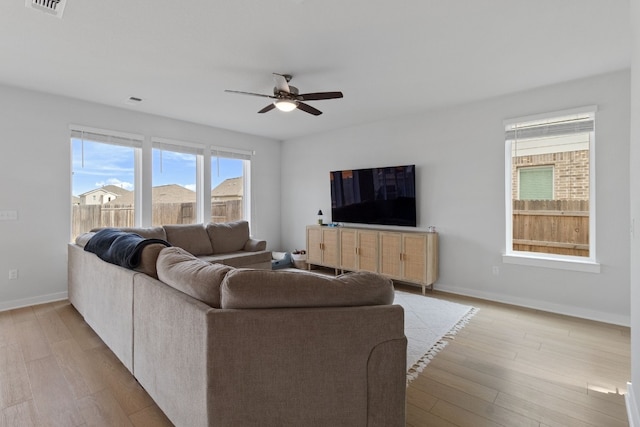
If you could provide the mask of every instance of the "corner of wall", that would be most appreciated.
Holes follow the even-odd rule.
[[[632,427],[640,427],[640,418],[637,405],[636,404],[635,393],[633,392],[633,388],[632,383],[628,382],[627,385],[627,393],[625,396],[625,400],[628,418],[629,426]]]

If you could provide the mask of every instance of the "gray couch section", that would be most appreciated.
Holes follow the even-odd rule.
[[[135,377],[175,425],[182,426],[335,426],[404,426],[406,358],[403,311],[400,306],[392,305],[393,291],[390,280],[370,273],[355,273],[336,278],[319,278],[309,273],[241,270],[209,264],[179,248],[165,248],[159,251],[157,272],[168,284],[147,274],[106,263],[72,243],[69,247],[69,298],[79,312]]]

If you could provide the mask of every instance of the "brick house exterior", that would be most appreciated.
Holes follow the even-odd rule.
[[[589,200],[589,150],[573,151],[529,155],[514,157],[512,161],[512,197],[515,201],[518,197],[518,169],[523,167],[552,166],[554,175],[553,192],[553,200]]]

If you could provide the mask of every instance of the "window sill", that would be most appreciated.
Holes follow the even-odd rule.
[[[504,254],[502,258],[504,264],[513,264],[557,269],[593,273],[600,274],[600,264],[589,260],[567,259],[552,258],[552,257],[542,255],[532,255],[528,253],[526,255],[516,254]]]

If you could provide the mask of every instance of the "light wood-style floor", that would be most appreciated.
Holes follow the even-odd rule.
[[[624,397],[627,382],[630,378],[630,328],[585,320],[435,292],[431,296],[478,307],[480,310],[434,359],[417,379],[407,389],[407,426],[454,426],[555,427],[586,426],[609,427],[628,426]]]
[[[496,426],[513,427],[590,426],[607,427],[628,426],[623,394],[630,375],[630,341],[628,328],[577,319],[435,292],[427,295],[479,307],[480,311],[407,389],[407,426]],[[172,425],[130,374],[88,326],[67,300],[0,313],[0,426],[168,426]],[[418,293],[417,288],[401,287]]]

